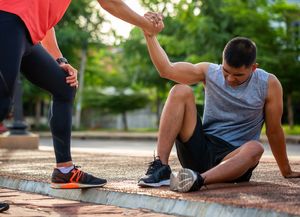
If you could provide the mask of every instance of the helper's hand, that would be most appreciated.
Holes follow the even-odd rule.
[[[74,87],[78,88],[78,82],[77,77],[78,71],[69,64],[61,63],[61,66],[65,72],[69,75],[66,79],[66,83],[70,83],[70,85],[71,87],[76,86]]]
[[[164,24],[162,20],[165,17],[159,12],[157,13],[149,11],[148,12],[144,14],[144,18],[146,19],[153,24],[153,27],[150,29],[143,29],[143,32],[150,36],[153,36],[157,34],[164,28]]]
[[[283,176],[286,178],[296,178],[300,177],[300,171],[295,171],[291,170],[290,174]]]

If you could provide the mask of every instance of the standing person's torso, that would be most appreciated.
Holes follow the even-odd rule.
[[[242,84],[235,87],[228,86],[222,72],[222,65],[210,64],[206,74],[205,103],[205,107],[203,117],[203,126],[205,134],[210,134],[220,138],[230,143],[235,146],[240,146],[251,140],[258,140],[259,138],[264,121],[264,107],[267,94],[269,73],[268,73],[261,69],[257,69],[253,72],[248,80]]]
[[[22,19],[26,26],[31,36],[33,44],[40,42],[46,35],[47,31],[57,24],[67,9],[71,1],[72,0],[0,0],[0,10],[12,13],[18,15]]]

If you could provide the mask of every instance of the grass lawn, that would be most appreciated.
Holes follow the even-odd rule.
[[[283,124],[285,125],[282,125],[285,135],[300,135],[300,125],[295,125],[293,130],[291,130],[289,125]],[[262,133],[265,134],[265,124],[262,130]]]

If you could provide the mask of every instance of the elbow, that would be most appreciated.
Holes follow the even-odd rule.
[[[266,129],[266,133],[267,137],[277,136],[283,134],[283,132],[282,128],[280,129],[281,128],[277,129]]]
[[[157,70],[159,73],[159,75],[163,78],[170,79],[170,75],[173,70],[173,69],[172,65],[171,67],[167,64],[163,65],[157,66]]]
[[[164,70],[160,70],[159,72],[158,70],[160,77],[168,79],[169,75],[168,74],[170,73],[166,73],[168,72]]]

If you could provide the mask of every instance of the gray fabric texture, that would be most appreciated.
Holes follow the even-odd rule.
[[[242,84],[235,87],[228,86],[222,72],[222,65],[210,64],[206,74],[205,100],[205,104],[203,118],[203,126],[205,134],[211,134],[224,140],[235,146],[240,146],[249,141],[254,140],[258,141],[264,121],[264,107],[267,94],[269,73],[261,69],[257,69],[253,72],[248,80]]]

